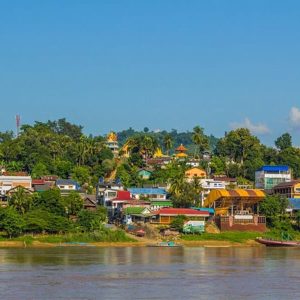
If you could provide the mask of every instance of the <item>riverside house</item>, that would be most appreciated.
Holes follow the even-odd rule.
[[[185,216],[188,220],[200,221],[204,221],[205,222],[209,217],[210,216],[208,211],[199,211],[194,209],[186,208],[163,208],[161,209],[156,211],[152,213],[153,216],[150,223],[164,225],[169,225],[177,216],[181,216],[181,215]]]

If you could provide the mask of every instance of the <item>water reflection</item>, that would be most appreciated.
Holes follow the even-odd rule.
[[[252,248],[135,248],[102,248],[90,247],[67,248],[39,249],[0,249],[0,293],[1,299],[107,299],[181,299],[185,298],[194,299],[235,299],[246,298],[251,299],[264,298],[277,299],[281,297],[293,299],[300,290],[298,286],[299,279],[300,253],[299,249],[270,249],[262,247]]]

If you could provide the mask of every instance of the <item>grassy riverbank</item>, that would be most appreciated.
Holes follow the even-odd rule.
[[[192,242],[199,241],[223,241],[235,243],[244,243],[247,241],[251,240],[255,240],[255,238],[262,235],[262,233],[256,232],[221,232],[223,233],[216,234],[204,233],[200,235],[182,235],[181,238],[184,241],[194,241]]]

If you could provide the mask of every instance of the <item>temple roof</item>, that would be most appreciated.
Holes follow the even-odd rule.
[[[182,152],[188,151],[186,150],[188,149],[184,147],[182,143],[181,145],[174,150]]]

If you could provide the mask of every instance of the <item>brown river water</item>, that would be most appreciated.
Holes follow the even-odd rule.
[[[244,248],[208,248],[200,247],[166,248],[129,247],[123,248],[69,247],[63,248],[35,249],[0,249],[0,299],[121,299],[300,299],[300,249],[252,247]]]

